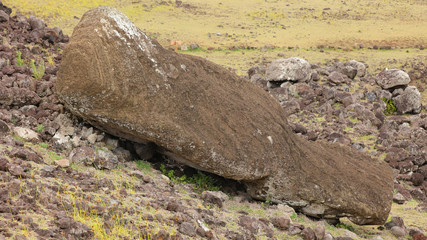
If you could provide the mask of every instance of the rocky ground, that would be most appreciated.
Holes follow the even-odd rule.
[[[196,171],[169,161],[167,157],[156,154],[149,147],[116,138],[96,129],[68,113],[54,95],[54,86],[62,52],[68,40],[58,28],[48,28],[40,18],[19,16],[10,16],[10,8],[0,5],[0,32],[2,39],[0,50],[0,203],[0,239],[257,239],[395,239],[402,238],[425,239],[427,212],[426,196],[427,190],[427,113],[417,102],[417,91],[422,93],[427,86],[427,67],[421,63],[413,63],[408,71],[411,82],[400,72],[385,72],[375,76],[363,75],[363,64],[356,62],[328,64],[324,66],[309,65],[302,77],[291,81],[274,76],[274,66],[257,66],[249,70],[249,80],[275,95],[290,115],[289,121],[294,131],[302,137],[315,141],[322,140],[344,144],[383,159],[396,169],[395,190],[395,201],[414,210],[418,224],[405,225],[405,217],[393,216],[385,226],[360,228],[343,219],[342,223],[334,225],[299,214],[287,206],[251,200],[239,183]],[[391,87],[380,77],[385,74],[396,75],[398,84]]]

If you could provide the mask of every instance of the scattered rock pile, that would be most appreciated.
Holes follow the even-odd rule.
[[[408,74],[401,70],[393,69],[383,71],[375,75],[366,74],[366,68],[365,64],[352,60],[345,63],[337,62],[326,67],[311,64],[311,78],[308,82],[292,81],[282,78],[280,82],[271,79],[272,74],[278,75],[275,65],[279,62],[285,62],[291,60],[275,60],[268,67],[260,66],[254,66],[247,72],[250,81],[270,92],[278,100],[289,115],[289,120],[294,132],[309,140],[325,139],[331,142],[338,142],[349,146],[363,152],[367,152],[384,160],[397,171],[395,187],[399,191],[399,195],[395,196],[395,201],[400,202],[407,200],[412,197],[421,201],[426,201],[427,191],[427,177],[425,169],[427,169],[427,133],[426,129],[427,113],[422,113],[421,96],[418,87],[409,83],[415,83],[424,91],[422,74],[427,68],[423,63],[418,63],[411,74],[415,79],[411,80]],[[298,69],[288,70],[292,73],[299,71],[309,74],[306,66],[293,65]],[[403,180],[410,182],[411,187],[408,191],[399,183]],[[304,59],[298,62],[306,62]]]

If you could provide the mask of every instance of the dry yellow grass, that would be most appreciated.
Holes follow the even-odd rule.
[[[374,45],[394,45],[405,47],[426,44],[427,32],[425,25],[427,21],[427,2],[423,0],[361,0],[357,1],[321,0],[306,1],[294,0],[287,1],[271,0],[224,1],[202,0],[188,0],[183,2],[189,7],[175,7],[175,1],[169,4],[153,0],[71,0],[67,1],[47,0],[32,1],[24,0],[4,0],[3,3],[28,15],[33,14],[46,19],[50,25],[62,27],[67,34],[71,34],[73,28],[84,12],[91,8],[101,5],[109,5],[117,8],[130,17],[140,28],[157,36],[161,43],[165,44],[172,40],[181,40],[186,43],[197,42],[201,45],[214,47],[239,45],[262,46],[269,44],[280,46],[294,46],[307,47],[321,45],[339,45],[345,47],[352,47],[357,44]]]

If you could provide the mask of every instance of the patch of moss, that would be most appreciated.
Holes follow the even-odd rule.
[[[396,106],[395,105],[393,100],[391,99],[382,98],[381,100],[385,102],[386,103],[386,107],[383,112],[384,112],[385,115],[390,115],[394,114],[397,110]]]

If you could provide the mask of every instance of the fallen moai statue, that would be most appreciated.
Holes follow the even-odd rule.
[[[69,110],[99,128],[111,134],[140,143],[155,143],[161,152],[184,164],[228,178],[243,181],[248,187],[249,193],[255,198],[285,203],[311,216],[334,219],[347,216],[356,224],[383,224],[387,219],[392,203],[393,178],[391,168],[385,163],[358,152],[333,144],[306,141],[293,134],[287,123],[286,114],[279,104],[266,92],[222,67],[199,57],[179,54],[165,49],[138,29],[127,17],[117,10],[109,7],[100,7],[87,12],[76,27],[64,53],[56,84],[56,94]]]

